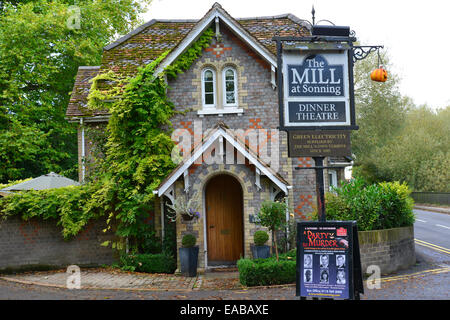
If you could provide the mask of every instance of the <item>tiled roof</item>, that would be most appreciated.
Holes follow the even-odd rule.
[[[99,111],[91,112],[86,109],[87,99],[91,85],[90,80],[98,74],[100,70],[100,66],[79,66],[75,81],[74,86],[70,99],[66,113],[66,117],[70,117],[89,116],[104,115],[108,113],[105,111]]]
[[[297,37],[309,35],[309,32],[303,24],[301,20],[291,14],[281,15],[282,16],[237,19],[238,22],[264,46],[276,56],[276,47],[275,42],[271,40],[273,36],[297,36]]]
[[[101,71],[106,70],[112,70],[124,74],[131,75],[135,73],[138,66],[144,65],[151,62],[164,52],[171,49],[177,45],[197,22],[177,21],[162,21],[152,20],[147,26],[121,43],[113,47],[109,46],[105,48],[102,60]]]
[[[165,51],[172,49],[189,33],[199,20],[152,20],[104,48],[101,66],[93,67],[79,67],[73,91],[66,114],[67,117],[87,116],[85,107],[90,85],[89,81],[99,73],[111,70],[126,75],[134,76],[138,67],[150,63]],[[270,39],[274,36],[297,36],[308,35],[309,32],[301,20],[290,14],[280,15],[281,16],[247,18],[235,19],[241,26],[274,55],[276,55],[274,42]],[[99,111],[89,115],[105,115],[106,111]]]

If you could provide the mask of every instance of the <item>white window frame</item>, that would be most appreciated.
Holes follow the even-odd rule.
[[[216,79],[216,72],[214,69],[210,68],[206,68],[202,70],[201,82],[202,92],[202,104],[204,109],[215,109],[217,105],[217,99],[216,94],[217,96]],[[205,97],[205,80],[204,76],[207,71],[211,71],[213,75],[213,99],[214,103],[212,104],[206,104]]]
[[[225,107],[237,107],[238,105],[238,96],[237,73],[236,69],[230,66],[225,68],[222,71],[222,85],[223,105]],[[226,100],[226,72],[229,70],[233,71],[234,77],[234,88],[235,102],[231,104],[227,103]]]
[[[328,182],[329,186],[328,188],[330,192],[332,191],[332,187],[337,187],[338,185],[337,177],[337,173],[336,170],[330,170],[329,168],[328,173]]]

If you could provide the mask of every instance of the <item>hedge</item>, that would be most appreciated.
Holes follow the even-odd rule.
[[[122,269],[131,271],[151,273],[173,273],[176,269],[176,262],[175,258],[167,254],[163,253],[156,254],[135,254],[123,255],[120,260],[121,261]]]
[[[237,264],[239,272],[239,279],[241,284],[247,286],[262,286],[267,285],[288,284],[296,282],[296,250],[294,249],[285,254],[280,255],[278,263],[275,257],[273,257],[266,259],[242,259],[238,260]]]
[[[328,193],[325,195],[326,205],[326,214],[327,220],[357,220],[358,231],[364,231],[404,227],[413,225],[415,218],[413,211],[414,202],[410,195],[411,191],[405,183],[393,182],[385,182],[373,184],[366,184],[362,179],[355,179],[343,184],[341,188],[334,188],[333,193]],[[317,221],[317,213],[314,213],[312,219]]]

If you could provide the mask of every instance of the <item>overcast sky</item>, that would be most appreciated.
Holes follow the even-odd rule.
[[[311,9],[313,4],[316,11],[316,21],[323,19],[330,20],[337,25],[346,25],[356,32],[356,36],[362,45],[384,45],[390,56],[395,69],[393,71],[399,75],[401,79],[400,87],[403,94],[411,97],[416,104],[427,104],[433,108],[440,108],[450,105],[450,43],[448,33],[450,29],[450,4],[444,0],[430,0],[426,1],[410,0],[295,0],[223,0],[218,1],[227,12],[234,17],[272,16],[287,13],[291,13],[302,19],[311,20]],[[199,19],[213,6],[215,0],[154,0],[144,18],[148,20],[155,18],[174,19]]]

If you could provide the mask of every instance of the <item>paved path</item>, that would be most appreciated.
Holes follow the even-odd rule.
[[[224,289],[229,290],[242,289],[243,287],[239,282],[237,272],[215,272],[199,275],[196,277],[185,277],[180,275],[166,274],[153,274],[124,272],[119,270],[108,268],[98,268],[94,269],[82,269],[80,275],[80,289],[104,289],[123,290],[121,289],[148,291],[171,291],[178,292],[196,290],[217,290]],[[6,275],[0,276],[1,280],[24,284],[45,286],[59,288],[67,288],[67,282],[75,278],[64,270],[56,270],[58,271],[30,272],[13,275]]]

